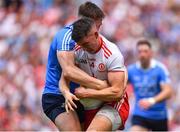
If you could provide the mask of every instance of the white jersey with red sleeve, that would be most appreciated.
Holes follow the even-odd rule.
[[[82,49],[80,46],[76,45],[74,50],[75,52],[75,61],[76,63],[79,67],[81,69],[91,76],[101,80],[108,80],[108,75],[107,75],[109,71],[125,71],[126,69],[124,65],[124,59],[120,51],[116,45],[108,40],[102,36],[100,36],[99,39],[101,46],[100,48],[96,53],[92,54]],[[104,102],[99,100],[93,99],[83,99],[81,101],[86,109],[94,109],[100,107],[103,103]]]

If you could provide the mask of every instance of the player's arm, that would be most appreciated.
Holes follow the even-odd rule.
[[[124,71],[120,72],[122,71],[117,72],[119,71],[115,72],[108,72],[108,80],[110,85],[111,86],[105,89],[100,90],[88,89],[88,88],[86,89],[82,87],[81,87],[77,89],[76,88],[75,94],[78,96],[76,97],[83,98],[91,98],[98,99],[104,101],[115,101],[120,100],[124,92],[125,88],[125,73]]]
[[[159,102],[160,102],[169,98],[172,96],[173,91],[170,85],[171,84],[161,84],[161,92],[157,95],[154,97],[154,99],[156,103]]]
[[[173,93],[173,90],[170,84],[169,72],[168,71],[165,67],[165,65],[163,69],[162,67],[160,74],[159,72],[160,84],[161,92],[155,96],[153,98],[155,103],[157,103],[167,99],[171,97]]]
[[[153,97],[147,98],[140,100],[139,104],[142,108],[147,109],[153,105],[157,103],[165,100],[171,97],[171,96],[173,92],[172,87],[171,89],[170,83],[169,74],[166,68],[165,67],[162,71],[162,68],[159,74],[160,82],[160,84],[161,92],[155,96]]]
[[[127,80],[127,73],[124,65],[124,61],[123,57],[119,51],[120,50],[114,49],[115,54],[114,54],[107,60],[106,65],[109,72],[108,73],[108,82],[110,85],[110,87],[101,90],[87,89],[82,90],[76,89],[75,94],[79,97],[85,97],[98,99],[104,101],[112,101],[121,99],[122,96],[124,92],[126,86]],[[83,94],[79,92],[83,92],[84,90],[84,94]]]
[[[65,99],[65,108],[68,113],[70,109],[71,110],[74,111],[74,108],[78,108],[77,107],[73,101],[75,100],[79,100],[75,95],[71,93],[69,87],[69,83],[70,81],[69,80],[64,78],[64,76],[61,76],[61,78],[59,82],[60,87],[61,89],[60,90],[62,93]]]
[[[57,54],[58,60],[62,68],[64,77],[69,79],[70,80],[71,80],[84,86],[96,89],[101,89],[107,87],[107,83],[104,81],[102,81],[90,76],[86,73],[77,67],[75,66],[74,61],[74,52],[72,51],[57,51]]]
[[[146,98],[143,99],[139,101],[139,104],[142,108],[147,109],[153,105],[157,103],[165,100],[171,97],[173,92],[172,88],[171,88],[170,84],[166,83],[168,84],[161,84],[161,92],[155,96],[154,97]]]

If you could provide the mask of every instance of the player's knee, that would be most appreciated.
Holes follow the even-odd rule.
[[[130,130],[130,131],[134,132],[135,131],[147,131],[149,130],[141,126],[135,125],[131,127]]]
[[[87,128],[89,129],[85,131],[90,132],[96,132],[98,131],[92,128]]]
[[[60,122],[56,121],[58,122],[55,123],[57,128],[58,128],[59,131],[81,131],[81,127],[78,125],[74,123],[66,123],[62,122],[64,123]]]

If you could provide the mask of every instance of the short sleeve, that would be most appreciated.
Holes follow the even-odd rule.
[[[160,84],[166,84],[171,82],[169,72],[165,66],[161,66],[161,69],[159,75],[160,73]]]
[[[73,38],[71,37],[72,33],[72,29],[65,29],[61,31],[56,35],[57,50],[60,51],[72,51],[75,45],[75,41],[71,39]]]
[[[121,53],[120,52],[116,52],[118,53],[114,54],[109,58],[108,59],[107,65],[108,71],[125,71],[126,69],[124,65],[124,59]]]

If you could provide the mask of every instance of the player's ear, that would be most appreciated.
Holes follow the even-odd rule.
[[[98,38],[99,34],[98,36],[98,32],[95,32],[95,37]]]

